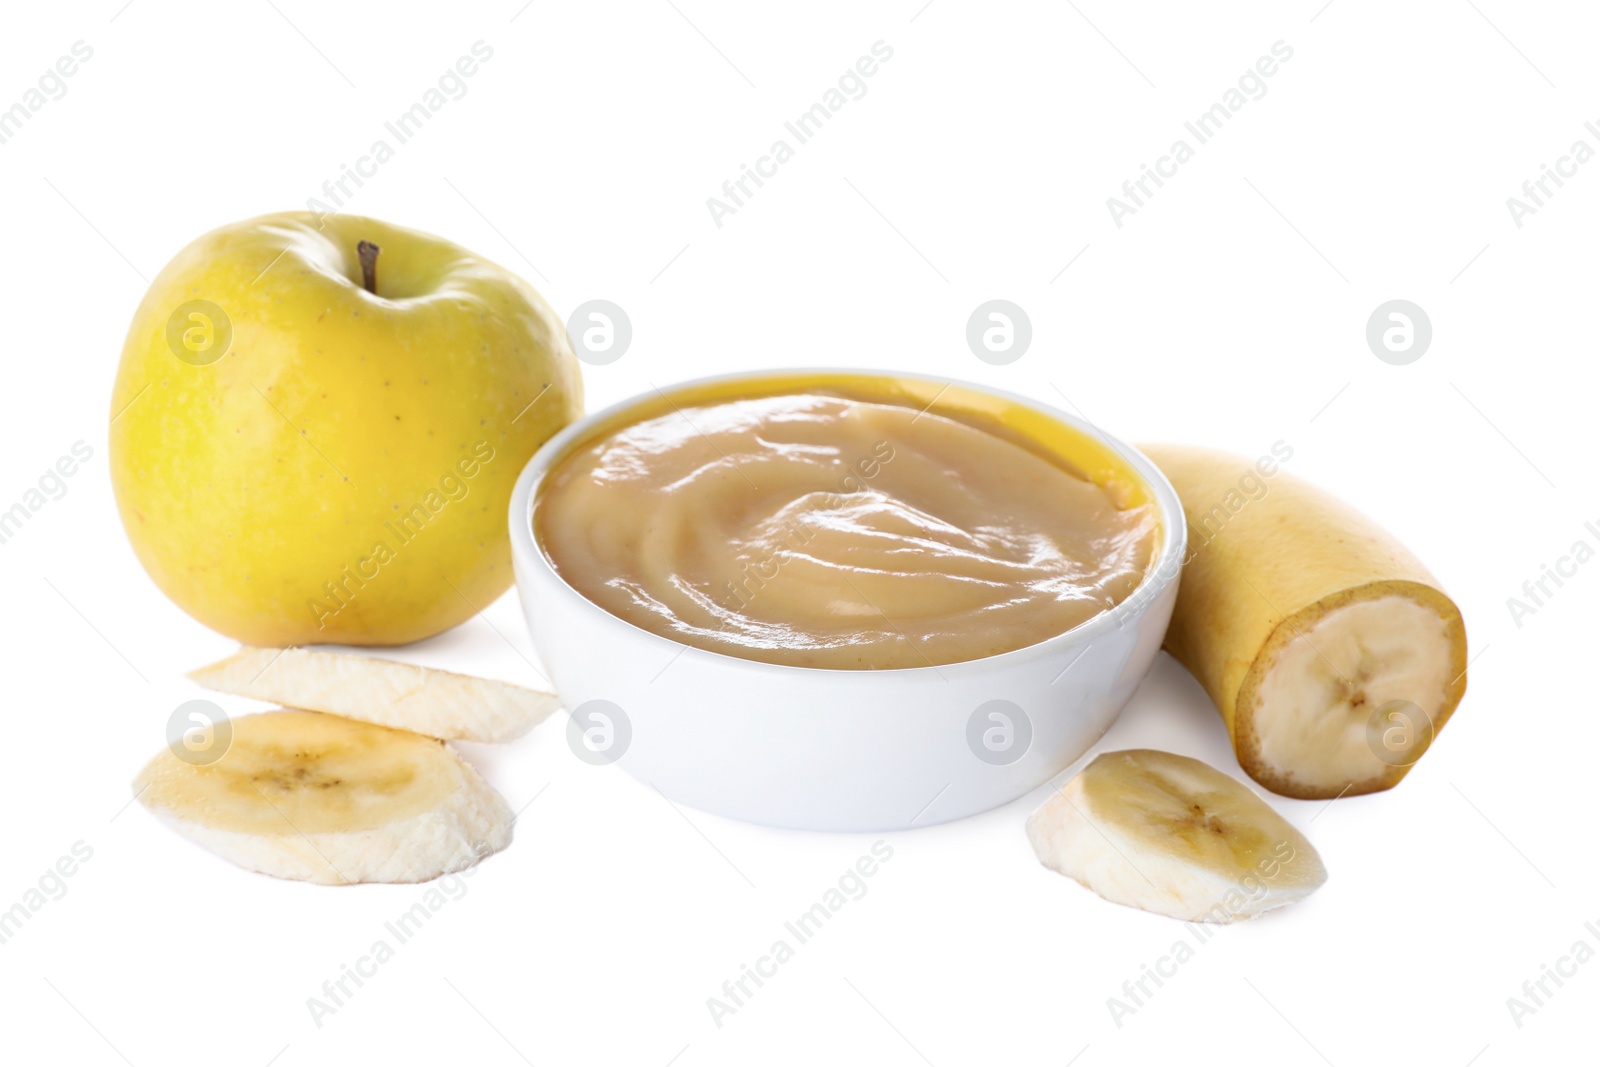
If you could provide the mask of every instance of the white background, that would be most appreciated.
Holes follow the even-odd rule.
[[[1590,1060],[1600,961],[1587,964],[1518,1028],[1505,1002],[1600,924],[1592,810],[1597,727],[1592,681],[1600,563],[1588,564],[1519,628],[1505,604],[1600,519],[1592,467],[1598,162],[1584,168],[1518,229],[1505,202],[1600,119],[1595,14],[1581,5],[1351,0],[1191,5],[901,3],[505,2],[429,5],[108,0],[14,10],[0,39],[0,107],[11,105],[79,39],[94,55],[0,152],[6,349],[0,508],[14,503],[79,439],[95,455],[0,553],[9,762],[0,909],[15,902],[80,839],[94,855],[0,952],[0,1055],[12,1062],[252,1065],[351,1062],[1066,1064],[1207,1062],[1501,1064]],[[424,893],[421,887],[316,888],[245,873],[180,840],[126,800],[176,704],[201,695],[181,674],[233,647],[164,600],[131,555],[110,498],[105,446],[114,363],[145,281],[195,235],[241,217],[303,206],[480,39],[495,55],[347,208],[442,234],[525,274],[562,313],[597,297],[626,307],[636,332],[624,359],[585,371],[591,408],[688,376],[815,363],[913,369],[1067,402],[1116,434],[1219,445],[1254,457],[1282,439],[1295,449],[1288,468],[1349,498],[1414,546],[1463,606],[1475,660],[1466,700],[1432,752],[1394,792],[1333,803],[1272,801],[1319,846],[1332,878],[1309,902],[1218,933],[1120,1028],[1106,1002],[1186,934],[1177,923],[1108,904],[1036,863],[1021,827],[1046,790],[978,818],[886,837],[895,855],[829,926],[720,1029],[705,1004],[870,847],[875,837],[778,832],[675,809],[618,770],[579,763],[555,723],[504,749],[469,752],[522,814],[514,841],[320,1029],[305,1004]],[[1165,747],[1238,772],[1218,716],[1186,674],[1165,656],[1101,747]],[[854,100],[719,229],[704,204],[881,39],[895,52]],[[1294,57],[1145,207],[1117,228],[1105,203],[1281,39]],[[514,593],[459,629],[407,652],[418,660],[531,681]],[[1432,347],[1409,367],[1380,363],[1363,340],[1371,310],[1394,297],[1420,303],[1435,327]],[[1028,310],[1034,345],[1009,367],[980,363],[963,339],[968,314],[995,296]]]

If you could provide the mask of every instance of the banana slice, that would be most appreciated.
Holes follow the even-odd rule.
[[[511,684],[367,656],[293,648],[273,649],[245,646],[232,656],[189,673],[190,679],[210,689],[310,710],[320,711],[451,740],[502,742],[521,737],[561,705],[555,694]]]
[[[1374,792],[1395,786],[1428,748],[1466,691],[1467,643],[1461,612],[1419,560],[1396,539],[1349,505],[1279,469],[1266,456],[1257,461],[1184,445],[1140,446],[1176,487],[1187,518],[1190,548],[1164,647],[1196,677],[1219,710],[1229,729],[1240,765],[1260,784],[1283,795],[1310,800]]]
[[[441,740],[311,711],[274,711],[231,720],[232,741],[222,758],[205,765],[192,765],[168,750],[157,755],[133,782],[138,800],[177,831],[237,865],[280,878],[326,884],[423,882],[473,865],[511,842],[513,814],[501,796]]]
[[[1152,750],[1127,750],[1101,754],[1032,814],[1027,823],[1028,837],[1043,865],[1074,879],[1110,901],[1186,921],[1232,923],[1301,899],[1322,885],[1328,875],[1310,841],[1241,783],[1198,760]]]

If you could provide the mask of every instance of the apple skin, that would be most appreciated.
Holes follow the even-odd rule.
[[[582,412],[582,378],[561,321],[534,289],[511,272],[440,238],[365,218],[293,212],[259,217],[215,230],[182,249],[151,285],[130,325],[112,397],[108,460],[119,510],[134,551],[158,587],[185,611],[212,628],[248,644],[284,646],[312,643],[391,645],[419,640],[459,624],[496,599],[513,583],[506,515],[513,484],[535,449]],[[212,303],[231,321],[231,342],[212,320],[209,350],[203,320],[174,313],[196,299]],[[356,246],[364,240],[377,244],[376,295],[365,290]]]

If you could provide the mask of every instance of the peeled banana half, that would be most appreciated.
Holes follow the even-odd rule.
[[[1153,750],[1127,750],[1100,754],[1028,819],[1027,835],[1043,865],[1072,878],[1111,901],[1189,922],[1234,923],[1307,897],[1327,880],[1326,870],[1316,851],[1302,834],[1241,783],[1198,760]]]
[[[1275,792],[1304,800],[1362,794],[1393,787],[1425,753],[1458,705],[1466,688],[1467,645],[1462,613],[1423,564],[1393,536],[1349,505],[1262,460],[1185,446],[1141,445],[1179,493],[1189,528],[1189,556],[1183,563],[1178,596],[1164,646],[1204,686],[1230,731],[1239,763],[1254,779]]]
[[[187,762],[168,749],[152,759],[133,783],[140,802],[175,830],[239,866],[281,878],[324,884],[426,881],[467,867],[510,844],[514,816],[501,796],[445,742],[418,734],[313,711],[281,710],[233,719],[231,744],[221,758],[202,766]]]

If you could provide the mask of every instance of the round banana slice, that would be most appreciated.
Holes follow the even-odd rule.
[[[1309,840],[1240,782],[1195,759],[1152,750],[1128,750],[1101,754],[1035,812],[1026,824],[1030,841],[1043,865],[1074,879],[1110,901],[1182,920],[1221,923],[1236,922],[1301,899],[1326,882],[1326,870]]]
[[[511,842],[513,815],[503,798],[444,742],[412,733],[310,711],[276,711],[232,719],[232,743],[219,760],[203,765],[191,764],[167,749],[153,758],[133,783],[139,801],[179,832],[241,867],[282,878],[324,884],[423,882],[473,865]]]
[[[326,712],[450,740],[501,742],[521,737],[560,706],[559,698],[551,692],[364,655],[295,648],[276,649],[245,646],[232,656],[191,672],[189,678],[210,689],[292,707]]]

